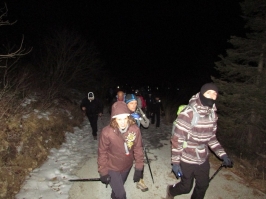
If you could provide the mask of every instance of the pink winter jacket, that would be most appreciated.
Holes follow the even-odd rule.
[[[189,104],[191,107],[193,106],[200,116],[196,125],[192,126],[191,122],[193,118],[193,111],[191,108],[187,108],[179,114],[176,120],[176,126],[175,124],[174,134],[171,139],[172,147],[172,164],[178,164],[182,161],[191,164],[200,164],[204,163],[207,159],[209,155],[209,148],[220,158],[226,154],[223,148],[217,139],[216,134],[218,117],[216,113],[216,107],[214,104],[213,108],[209,108],[201,104],[199,96],[199,92],[190,99]],[[186,144],[183,143],[186,142]]]
[[[107,125],[101,132],[99,141],[98,146],[98,171],[102,177],[103,176],[108,174],[108,170],[117,171],[124,171],[132,167],[135,160],[135,168],[139,170],[143,170],[144,164],[144,156],[143,152],[142,139],[140,130],[137,125],[134,124],[129,127],[127,132],[121,134],[119,129],[115,129]],[[126,143],[129,151],[129,155],[126,155],[125,150],[124,143]]]

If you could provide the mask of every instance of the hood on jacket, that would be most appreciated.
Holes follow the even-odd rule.
[[[88,99],[90,100],[94,100],[94,93],[93,92],[89,92],[88,95]]]
[[[124,115],[128,116],[130,115],[130,111],[127,106],[125,102],[121,101],[118,101],[114,103],[112,107],[111,118],[115,118],[119,116],[124,116]]]
[[[198,94],[192,96],[189,101],[189,105],[194,107],[197,112],[201,115],[203,115],[208,114],[211,109],[216,112],[217,110],[215,103],[212,108],[205,106],[203,106],[200,100],[200,92],[196,93]]]

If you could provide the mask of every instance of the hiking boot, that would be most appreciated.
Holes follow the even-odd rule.
[[[164,199],[174,199],[174,198],[170,193],[169,189],[171,185],[168,185],[167,187],[166,194],[166,198]]]
[[[139,183],[138,181],[136,185],[137,189],[141,189],[142,192],[144,192],[148,191],[148,188],[145,184],[143,179],[140,179]]]

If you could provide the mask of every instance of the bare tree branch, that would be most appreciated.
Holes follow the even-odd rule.
[[[23,48],[22,49],[24,40],[24,36],[23,34],[22,40],[20,46],[16,51],[6,54],[2,55],[4,54],[0,54],[0,59],[5,58],[17,58],[18,56],[22,56],[27,54],[31,52],[32,48],[31,48],[28,50],[27,50]]]
[[[17,58],[25,55],[31,52],[32,48],[31,48],[28,50],[27,51],[24,47],[23,49],[24,38],[24,34],[22,37],[22,40],[18,49],[13,51],[13,48],[9,49],[8,50],[7,54],[0,54],[0,61],[1,63],[4,59],[13,58]],[[11,23],[3,18],[7,17],[8,9],[6,3],[4,7],[0,9],[0,13],[3,13],[0,16],[0,26],[7,25],[12,25],[17,22],[16,21]],[[0,65],[0,68],[6,68],[7,66],[7,64],[6,61],[4,65]]]
[[[16,21],[12,22],[12,23],[7,20],[4,20],[4,17],[7,17],[8,9],[6,3],[5,6],[2,8],[0,8],[0,13],[2,13],[0,16],[0,26],[7,25],[12,25],[18,21]]]

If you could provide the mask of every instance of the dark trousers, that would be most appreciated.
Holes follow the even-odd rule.
[[[156,119],[156,127],[160,127],[160,111],[158,112],[153,112],[153,114],[151,116],[151,123],[154,124],[155,122],[155,117]]]
[[[98,132],[97,125],[98,115],[96,114],[94,115],[87,115],[89,121],[92,129],[92,132],[93,136],[97,136],[97,130]]]
[[[114,199],[126,199],[126,192],[124,186],[125,181],[126,181],[128,176],[131,169],[130,167],[129,169],[123,172],[111,171],[108,172],[108,175],[109,173],[111,179],[110,184],[110,185],[112,189],[111,198]]]
[[[209,175],[210,167],[209,160],[206,160],[203,164],[199,165],[195,164],[190,164],[182,162],[180,164],[182,171],[183,175],[180,182],[170,187],[169,191],[172,196],[180,195],[189,193],[193,186],[193,182],[195,177],[196,182],[191,199],[203,199],[205,195],[207,189],[209,185]]]

